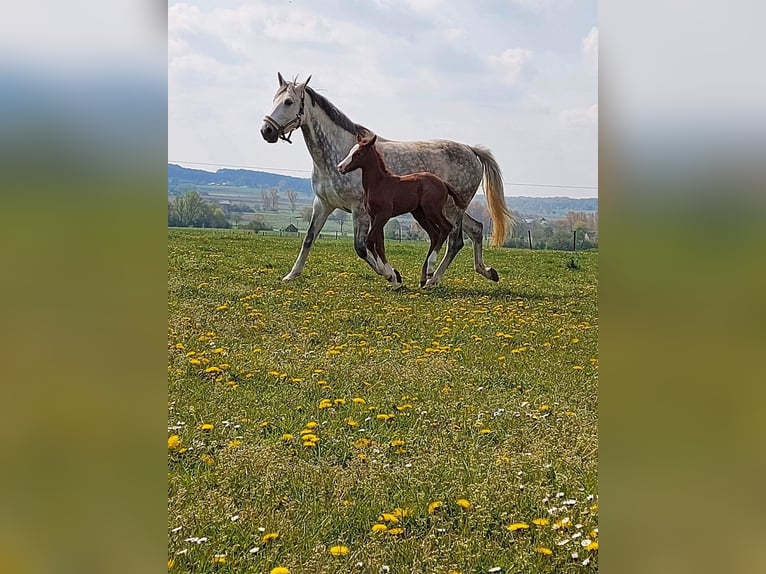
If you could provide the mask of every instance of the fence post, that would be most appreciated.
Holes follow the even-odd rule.
[[[529,248],[532,249],[533,247],[532,248],[531,230],[528,230]]]
[[[576,251],[576,230],[573,230],[573,246],[572,250],[575,251]]]

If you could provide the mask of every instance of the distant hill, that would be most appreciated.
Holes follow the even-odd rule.
[[[199,186],[211,193],[211,186],[231,187],[292,189],[301,194],[312,194],[310,179],[282,175],[259,171],[243,169],[220,169],[214,172],[197,169],[186,168],[175,164],[168,164],[168,189],[171,194],[181,192],[189,186]],[[598,198],[577,199],[566,197],[542,197],[506,196],[506,202],[510,209],[519,212],[524,216],[533,216],[551,218],[563,217],[570,211],[593,213],[598,211]],[[483,195],[477,195],[473,202],[484,202]]]
[[[506,196],[506,202],[509,208],[526,216],[535,216],[551,218],[564,217],[570,211],[578,212],[593,213],[598,212],[598,198],[586,198],[580,199],[565,197],[546,197]]]
[[[243,169],[220,169],[214,172],[197,169],[186,168],[175,164],[168,164],[168,181],[169,191],[174,191],[183,185],[196,185],[203,186],[216,185],[238,187],[292,189],[300,193],[311,193],[312,191],[310,179],[287,176],[265,172]]]

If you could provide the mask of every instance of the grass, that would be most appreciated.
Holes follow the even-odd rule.
[[[487,262],[499,271],[501,283],[493,283],[473,272],[469,243],[436,289],[424,292],[416,287],[425,246],[388,242],[389,257],[402,274],[407,288],[395,293],[355,255],[350,240],[320,240],[312,251],[304,275],[288,285],[281,282],[298,252],[300,239],[256,236],[244,232],[169,231],[168,436],[174,438],[168,449],[168,552],[170,572],[268,572],[281,565],[293,573],[379,573],[387,565],[391,573],[508,572],[580,572],[597,570],[597,252],[578,253],[579,270],[567,269],[570,252],[485,250]],[[511,523],[527,524],[510,532]]]

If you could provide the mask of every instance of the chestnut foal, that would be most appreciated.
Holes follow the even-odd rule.
[[[429,287],[429,280],[427,276],[428,260],[432,253],[439,250],[447,238],[453,226],[445,216],[444,210],[449,194],[458,208],[464,209],[468,206],[449,184],[430,172],[420,172],[402,176],[390,174],[375,146],[377,135],[370,138],[358,138],[358,142],[337,166],[338,171],[343,175],[361,167],[364,192],[364,204],[371,220],[366,243],[366,247],[377,261],[379,272],[387,277],[395,290],[401,287],[401,275],[386,261],[384,239],[384,226],[393,217],[410,212],[430,238],[430,247],[422,268],[420,286]]]

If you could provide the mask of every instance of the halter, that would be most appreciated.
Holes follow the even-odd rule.
[[[300,102],[298,113],[293,119],[283,125],[280,124],[269,115],[264,116],[264,121],[274,129],[275,129],[279,138],[289,143],[293,143],[290,138],[293,131],[301,127],[302,123],[306,93],[304,89]]]

